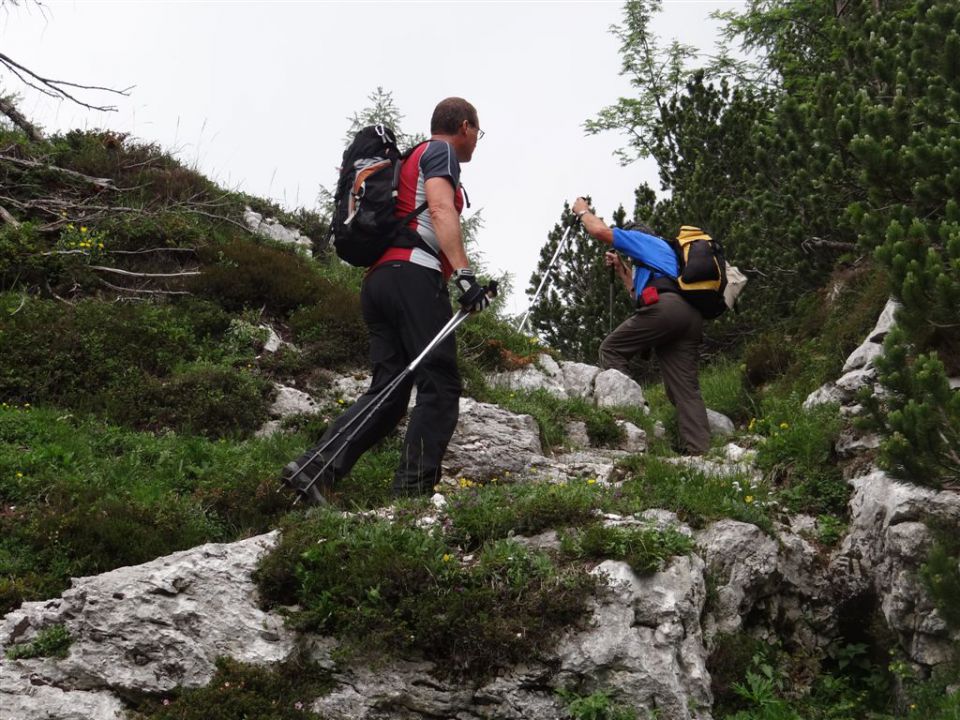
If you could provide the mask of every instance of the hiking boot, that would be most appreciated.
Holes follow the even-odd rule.
[[[313,506],[319,506],[329,504],[323,492],[332,489],[333,480],[332,475],[328,469],[311,484],[311,480],[321,472],[324,462],[322,457],[318,457],[311,462],[307,462],[302,468],[296,460],[289,462],[283,469],[281,476],[282,483],[296,492],[305,504]]]

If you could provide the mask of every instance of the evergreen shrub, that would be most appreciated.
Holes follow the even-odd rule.
[[[168,376],[161,378],[145,375],[138,384],[116,387],[104,400],[106,407],[104,413],[107,418],[140,430],[163,431],[171,430],[185,434],[196,434],[211,438],[232,436],[243,437],[258,429],[267,420],[271,391],[270,385],[245,371],[206,363],[182,366]]]
[[[554,637],[582,618],[597,581],[581,567],[556,565],[546,554],[530,551],[509,539],[487,543],[469,563],[439,534],[401,522],[346,516],[320,509],[286,522],[280,545],[263,560],[256,576],[267,606],[300,606],[290,617],[298,629],[335,634],[347,647],[370,653],[419,654],[434,662],[443,675],[488,677],[499,668],[536,658]]]
[[[292,252],[271,245],[243,240],[232,240],[220,245],[203,247],[199,253],[203,274],[191,279],[187,286],[195,293],[219,303],[226,309],[235,312],[250,309],[258,310],[264,308],[272,314],[285,317],[301,306],[309,306],[322,302],[333,285],[321,276],[311,261]]]
[[[369,336],[361,312],[358,294],[351,289],[324,283],[322,287],[322,299],[315,304],[297,309],[290,315],[289,322],[296,343],[301,346],[309,363],[316,366],[330,369],[365,366],[368,354]]]

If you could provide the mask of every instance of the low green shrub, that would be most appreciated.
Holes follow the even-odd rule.
[[[269,384],[242,370],[202,363],[180,367],[172,374],[164,378],[144,377],[139,384],[117,388],[105,400],[104,415],[109,419],[137,429],[157,432],[171,430],[185,434],[196,434],[211,438],[249,435],[263,425],[268,418],[271,390]]]
[[[196,300],[172,304],[108,304],[86,299],[71,307],[48,300],[27,299],[17,311],[0,313],[0,346],[4,360],[0,370],[0,400],[46,402],[80,410],[96,410],[103,407],[102,392],[115,387],[138,383],[143,374],[164,377],[181,363],[194,361],[204,354],[216,356],[214,349],[230,324],[230,317],[214,306]],[[4,308],[16,308],[23,299],[13,295],[4,296]]]
[[[713,710],[716,717],[723,717],[732,712],[746,708],[747,703],[735,689],[736,684],[746,677],[747,671],[752,667],[753,659],[767,649],[767,643],[742,632],[719,635],[715,640],[706,664],[710,675],[712,692],[714,700]]]
[[[162,697],[145,697],[134,703],[135,707],[131,714],[132,720],[313,720],[321,717],[308,709],[312,701],[328,693],[334,685],[327,670],[307,661],[296,658],[269,668],[257,665],[246,664],[227,658],[219,658],[216,663],[217,670],[207,687],[177,690]]]
[[[370,518],[347,517],[320,509],[286,523],[280,546],[263,560],[256,574],[263,599],[271,606],[300,606],[290,617],[298,629],[332,633],[357,652],[419,654],[436,663],[440,674],[488,676],[499,668],[536,657],[551,639],[582,617],[596,581],[580,567],[557,566],[547,555],[530,551],[510,540],[495,541],[482,546],[473,562],[465,562],[439,533],[427,531],[397,518],[392,522]]]
[[[960,629],[960,539],[957,535],[956,528],[945,525],[933,525],[934,541],[920,570],[920,575],[942,618],[951,628]]]
[[[613,412],[607,409],[587,406],[585,412],[585,423],[588,437],[592,446],[601,447],[616,447],[623,441],[625,432],[622,427],[617,423],[617,419]]]
[[[601,560],[606,559],[624,560],[639,574],[649,574],[662,570],[673,556],[689,554],[694,548],[693,539],[672,528],[663,530],[609,526],[594,522],[580,529],[565,532],[562,541],[563,551],[576,558]]]
[[[719,361],[708,366],[700,372],[699,379],[702,395],[706,406],[710,409],[724,414],[736,423],[743,423],[750,419],[752,401],[745,387],[743,373],[739,365],[731,361]]]
[[[323,300],[316,304],[297,309],[290,315],[289,322],[295,340],[303,349],[310,363],[316,366],[331,369],[340,369],[366,365],[369,345],[369,335],[361,313],[359,295],[352,289],[331,285],[324,285]]]
[[[632,708],[615,703],[607,693],[599,690],[587,696],[582,696],[568,690],[561,689],[557,692],[567,703],[567,712],[573,720],[637,720],[636,711]]]
[[[57,624],[41,629],[34,640],[28,643],[12,645],[6,652],[6,656],[11,660],[26,659],[42,657],[53,657],[64,658],[68,655],[69,647],[73,640],[65,625]]]
[[[286,316],[298,308],[323,303],[327,295],[335,292],[338,298],[341,291],[320,275],[312,261],[291,251],[247,239],[230,241],[219,245],[203,247],[199,252],[203,273],[187,283],[189,289],[201,297],[209,298],[230,311],[266,308],[271,314]]]

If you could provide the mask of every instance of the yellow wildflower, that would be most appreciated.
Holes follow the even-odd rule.
[[[781,422],[779,426],[780,428],[784,430],[789,428],[789,424],[786,422]]]
[[[445,562],[450,562],[452,558],[453,557],[449,554],[444,554],[442,557],[442,561]]]
[[[597,480],[596,478],[590,478],[587,480],[587,484],[591,485],[596,484]]]
[[[80,231],[82,233],[87,233],[88,231],[87,227],[83,226],[81,226]]]
[[[23,473],[18,471],[16,474],[17,479],[18,478],[22,478],[24,477]]]
[[[751,504],[754,500],[754,498],[752,495],[749,495],[745,496],[744,500],[747,504]]]

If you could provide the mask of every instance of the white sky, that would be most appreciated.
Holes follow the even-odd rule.
[[[30,5],[0,8],[0,50],[41,75],[87,84],[123,88],[136,85],[129,99],[86,92],[81,96],[92,104],[118,105],[118,113],[93,112],[67,102],[50,101],[4,73],[1,89],[22,94],[21,110],[49,133],[79,127],[113,129],[159,145],[224,186],[273,199],[287,208],[315,207],[319,185],[333,186],[349,116],[363,108],[377,85],[391,92],[403,115],[403,131],[427,133],[435,102],[450,95],[465,97],[476,106],[485,136],[461,176],[473,204],[467,215],[481,209],[484,222],[478,245],[488,270],[513,274],[514,290],[506,308],[521,313],[528,303],[524,292],[546,236],[558,220],[564,200],[590,193],[600,214],[608,218],[621,202],[630,211],[635,187],[645,180],[660,191],[654,162],[648,160],[622,168],[611,153],[625,142],[621,135],[585,136],[582,123],[630,91],[628,79],[620,76],[619,42],[608,29],[621,21],[622,3],[603,0],[532,2],[270,2],[47,0],[45,14]],[[741,6],[740,0],[667,0],[654,28],[663,37],[713,50],[718,27],[709,12]]]

